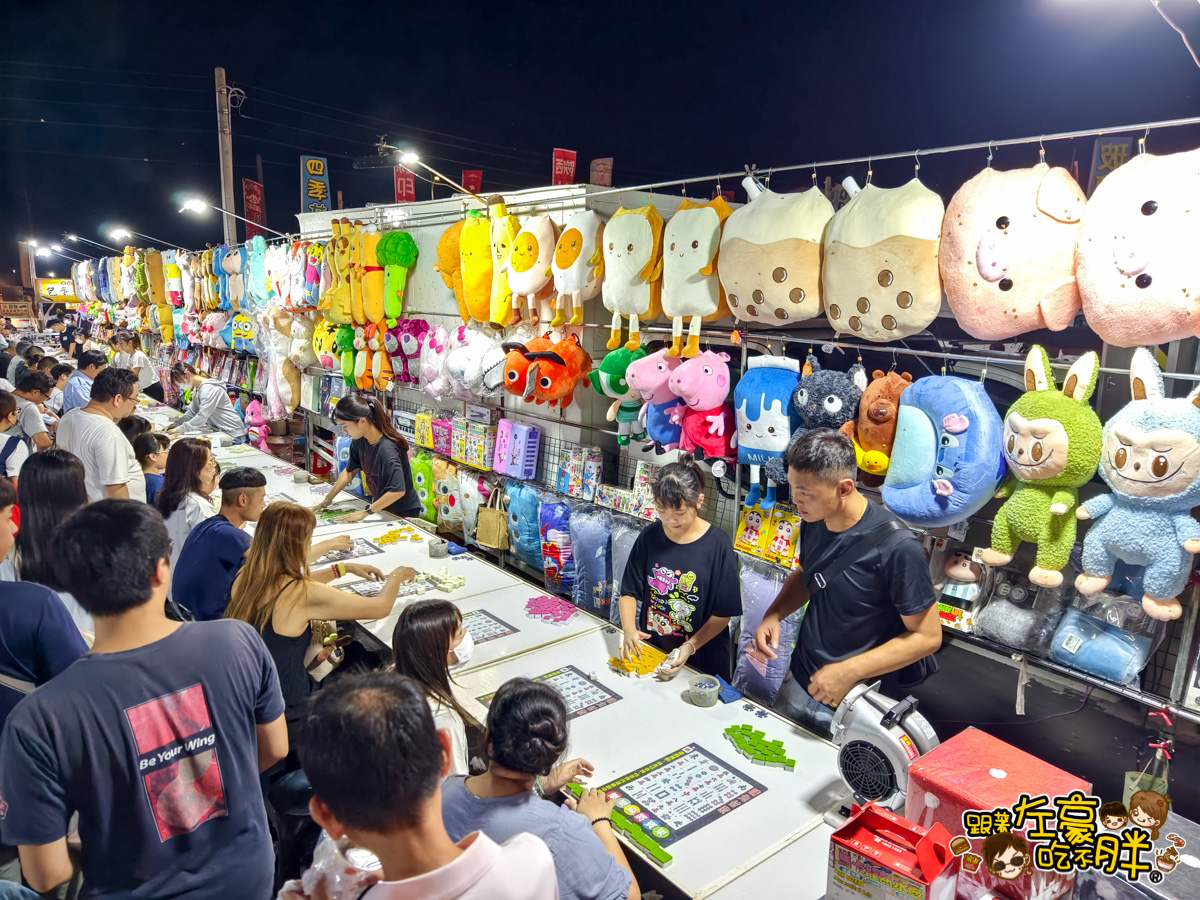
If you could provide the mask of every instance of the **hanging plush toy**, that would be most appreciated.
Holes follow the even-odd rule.
[[[364,282],[364,240],[363,223],[356,219],[351,227],[348,219],[343,218],[343,233],[349,228],[349,268],[348,273],[351,319],[356,326],[362,327],[369,323],[365,305]]]
[[[710,322],[728,316],[729,309],[716,269],[722,226],[733,210],[723,198],[718,197],[703,204],[685,198],[666,226],[664,237],[662,310],[672,321],[672,344],[669,351],[672,356],[694,357],[699,351],[701,321]],[[687,345],[683,347],[682,330],[685,317],[690,321]]]
[[[383,322],[385,318],[384,285],[384,270],[377,253],[381,236],[376,225],[370,224],[364,230],[362,235],[360,264],[361,270],[363,302],[365,322],[369,324],[378,324]]]
[[[418,252],[416,244],[409,233],[402,231],[391,231],[384,235],[378,244],[377,253],[379,262],[384,268],[384,286],[383,291],[385,316],[389,327],[394,327],[403,311],[403,296],[409,272],[416,263]]]
[[[604,234],[603,249],[605,267],[602,300],[606,309],[613,313],[610,337],[606,345],[609,350],[615,350],[620,344],[622,315],[630,319],[628,349],[637,349],[641,342],[639,319],[653,319],[662,314],[661,297],[663,259],[662,244],[664,221],[660,212],[652,204],[635,209],[619,208],[609,220]]]
[[[288,283],[288,297],[285,305],[288,310],[293,311],[303,309],[306,295],[305,274],[307,263],[307,242],[293,241],[287,251],[287,263],[286,276]]]
[[[228,245],[223,243],[214,248],[211,261],[212,271],[216,278],[218,302],[218,308],[222,310],[228,310],[233,308],[230,299],[228,284],[228,273],[224,265],[225,258],[229,250]]]
[[[233,339],[232,348],[235,352],[244,353],[252,353],[254,346],[254,330],[252,320],[245,314],[240,312],[233,316],[232,325],[232,331]]]
[[[365,335],[368,349],[370,353],[372,386],[377,390],[385,392],[389,390],[394,379],[394,375],[390,356],[385,347],[385,329],[378,323],[372,323],[365,328]]]
[[[412,456],[410,463],[414,487],[422,506],[421,519],[431,522],[436,522],[437,514],[436,504],[434,503],[432,457],[430,453],[422,451]]]
[[[669,383],[671,375],[682,362],[679,358],[670,356],[665,348],[630,362],[626,372],[626,380],[631,388],[641,395],[643,401],[638,416],[650,440],[654,442],[655,453],[661,453],[675,449],[679,446],[682,425],[671,421],[671,413],[682,401],[671,391]]]
[[[434,484],[435,502],[437,506],[437,530],[455,533],[461,536],[463,532],[463,514],[457,465],[442,460],[434,459]]]
[[[895,438],[900,395],[912,382],[912,374],[874,370],[871,381],[864,390],[860,400],[856,419],[843,424],[840,430],[854,441],[857,465],[860,471],[859,480],[866,486],[877,487],[883,484],[889,465]]]
[[[368,345],[367,338],[366,325],[357,325],[354,329],[354,348],[356,353],[355,358],[354,376],[355,386],[361,390],[368,390],[374,387],[372,373],[373,369],[372,362],[372,353]]]
[[[440,275],[447,288],[452,289],[457,302],[461,318],[465,323],[470,317],[469,310],[466,304],[462,273],[460,249],[461,235],[465,222],[459,221],[448,227],[439,239],[436,252],[437,259],[434,268]]]
[[[490,321],[503,327],[508,325],[512,315],[512,291],[508,282],[508,265],[513,241],[520,230],[520,224],[516,216],[510,215],[502,197],[498,195],[488,197],[490,224],[490,243],[493,263],[490,302]]]
[[[941,307],[942,291],[938,266],[938,247],[944,212],[941,198],[915,178],[902,187],[886,190],[869,183],[854,195],[832,218],[826,232],[822,279],[823,294],[828,321],[835,331],[883,343],[920,332],[933,321]]]
[[[765,496],[761,494],[760,467],[782,457],[787,450],[793,430],[799,425],[791,401],[799,382],[799,361],[785,357],[764,355],[752,357],[747,361],[747,370],[738,382],[734,395],[734,408],[736,412],[738,441],[738,462],[750,466],[750,488],[744,504],[748,507],[761,503],[763,511],[774,507],[776,500],[776,482],[768,478]]]
[[[234,309],[239,311],[242,309],[245,297],[245,281],[243,272],[245,264],[246,252],[244,248],[234,248],[227,252],[222,262],[226,275],[230,306]]]
[[[681,426],[680,450],[694,454],[698,457],[732,457],[737,446],[737,426],[732,406],[727,401],[730,390],[729,354],[706,350],[684,361],[672,374],[669,381],[670,389],[683,401],[672,414],[672,420]]]
[[[245,431],[250,444],[264,452],[268,452],[267,436],[270,432],[267,424],[267,420],[263,413],[261,402],[256,398],[246,406],[244,419],[246,427]]]
[[[1130,371],[1132,399],[1104,425],[1099,472],[1113,493],[1090,498],[1075,511],[1079,519],[1094,519],[1083,541],[1082,569],[1074,585],[1083,594],[1095,594],[1109,585],[1116,562],[1145,567],[1142,602],[1147,614],[1163,621],[1180,617],[1183,608],[1177,596],[1186,586],[1200,542],[1200,525],[1189,512],[1200,503],[1200,386],[1183,398],[1167,397],[1162,376],[1151,352],[1141,347],[1134,354]]]
[[[392,365],[397,381],[406,384],[416,384],[419,380],[420,355],[425,336],[430,327],[425,319],[401,319],[393,326],[388,328],[385,338],[385,348],[392,358]]]
[[[1075,275],[1075,243],[1087,198],[1067,169],[1041,165],[1003,172],[988,167],[965,183],[952,197],[943,222],[939,264],[946,296],[960,326],[972,336],[986,341],[999,341],[1039,329],[1061,330],[1069,325],[1081,306]]]
[[[328,321],[339,326],[351,324],[348,271],[350,263],[350,246],[349,237],[344,233],[341,220],[336,219],[331,222],[332,237],[326,249],[326,253],[330,266],[331,281],[328,290],[323,291],[318,307]]]
[[[825,229],[834,212],[831,203],[817,186],[800,193],[779,194],[762,188],[750,177],[743,182],[751,201],[733,212],[725,224],[722,234],[718,271],[733,317],[749,324],[780,325],[791,324],[819,316],[823,310],[820,287],[821,251]]]
[[[313,336],[313,351],[318,363],[325,369],[332,371],[337,363],[336,337],[337,327],[322,316],[317,319]]]
[[[316,355],[313,350],[313,341],[315,329],[315,324],[311,314],[296,314],[291,317],[290,328],[290,342],[288,357],[297,368],[302,370],[317,363]]]
[[[270,296],[267,285],[266,264],[267,245],[262,235],[256,235],[248,240],[246,247],[247,252],[243,274],[246,301],[251,305],[257,307],[265,306]]]
[[[453,392],[461,400],[475,401],[478,397],[482,382],[482,360],[488,349],[496,342],[499,335],[488,324],[482,327],[460,326],[459,345],[450,351],[446,361],[447,371],[453,387]]]
[[[528,354],[550,350],[554,343],[547,335],[525,339],[524,341],[516,340],[503,343],[502,347],[506,352],[502,380],[504,388],[507,392],[528,401],[534,399],[534,386],[529,380],[528,376],[532,363]]]
[[[490,303],[493,275],[493,261],[490,234],[490,222],[481,211],[470,210],[463,225],[459,239],[462,283],[465,301],[470,318],[481,323],[490,320]]]
[[[1077,243],[1077,274],[1083,309],[1089,326],[1107,343],[1124,347],[1148,346],[1200,335],[1200,319],[1196,315],[1194,250],[1200,238],[1194,198],[1200,195],[1200,149],[1168,155],[1138,154],[1110,174],[1097,186],[1087,206]]]
[[[433,398],[440,401],[450,388],[451,384],[446,372],[446,355],[448,351],[449,335],[444,326],[438,325],[428,330],[420,357],[420,381],[422,389]]]
[[[528,352],[524,355],[531,361],[527,375],[527,391],[531,391],[536,403],[546,402],[551,406],[567,407],[572,401],[574,391],[580,380],[587,377],[592,367],[591,357],[580,345],[578,335],[570,334],[564,339],[553,344],[549,350]]]
[[[627,446],[631,440],[644,441],[647,435],[640,416],[642,405],[642,396],[629,385],[626,375],[630,365],[645,358],[646,352],[641,348],[631,351],[623,347],[605,354],[598,369],[592,371],[588,377],[592,385],[599,393],[613,401],[606,414],[606,420],[618,422],[618,445]]]
[[[1028,573],[1031,583],[1050,588],[1058,587],[1076,537],[1075,508],[1078,502],[1077,488],[1090,480],[1095,473],[1101,449],[1101,422],[1088,403],[1097,381],[1099,361],[1094,351],[1083,354],[1070,368],[1062,393],[1057,390],[1048,356],[1042,347],[1034,345],[1025,361],[1026,392],[1011,406],[1004,421],[1003,450],[1010,474],[997,495],[1007,498],[994,517],[991,546],[982,556],[983,563],[995,566],[1008,565],[1022,540],[1038,543],[1036,566]]]
[[[569,299],[572,309],[570,325],[581,325],[583,321],[583,303],[599,294],[603,272],[602,246],[604,222],[594,211],[585,210],[576,213],[567,221],[556,245],[552,265],[555,290],[557,294],[556,313],[550,325],[557,328],[567,322],[564,310]]]
[[[181,251],[169,250],[163,252],[163,265],[168,301],[173,308],[179,308],[183,306],[182,275],[178,262],[178,256]]]
[[[316,310],[320,302],[320,297],[322,273],[322,264],[324,257],[325,245],[313,240],[307,247],[304,266],[304,297],[303,308]]]
[[[528,320],[534,327],[538,325],[544,311],[539,309],[539,304],[550,299],[554,291],[552,262],[559,233],[558,224],[547,214],[528,219],[514,240],[508,263],[508,281],[513,293],[513,325],[521,321],[521,300],[523,299],[528,309]]]
[[[509,480],[505,482],[505,502],[509,519],[509,537],[511,549],[515,555],[529,566],[537,568],[542,567],[541,539],[538,510],[544,496],[542,492],[531,486],[518,481]]]
[[[300,375],[295,363],[288,357],[291,346],[291,327],[292,317],[282,310],[277,310],[270,318],[272,329],[269,336],[277,370],[276,374],[280,400],[288,411],[294,410],[298,402],[300,393]]]
[[[348,324],[338,325],[335,335],[335,345],[337,349],[337,356],[340,363],[340,372],[346,385],[351,388],[356,387],[355,375],[356,365],[355,330],[353,326]]]

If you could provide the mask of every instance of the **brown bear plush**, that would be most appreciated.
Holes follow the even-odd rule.
[[[864,391],[861,399],[857,418],[844,424],[839,430],[853,440],[862,484],[869,486],[882,486],[888,468],[897,426],[897,412],[902,391],[912,383],[912,374],[874,370],[871,381]]]

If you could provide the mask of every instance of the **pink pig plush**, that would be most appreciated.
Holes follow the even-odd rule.
[[[680,445],[681,424],[672,421],[672,411],[680,406],[679,399],[672,391],[669,383],[672,375],[682,363],[682,359],[670,356],[665,348],[630,363],[626,371],[626,381],[631,388],[641,394],[644,402],[639,413],[639,420],[643,422],[649,438],[664,451],[674,449]]]
[[[699,459],[705,456],[722,457],[733,457],[737,438],[734,412],[731,404],[727,402],[731,383],[727,353],[706,350],[684,361],[669,377],[669,387],[683,402],[674,409],[671,420],[681,426],[680,449],[686,452],[694,452]]]

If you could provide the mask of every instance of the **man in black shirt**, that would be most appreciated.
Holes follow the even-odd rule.
[[[888,510],[867,500],[855,487],[856,457],[851,439],[830,429],[815,429],[791,444],[786,457],[792,500],[804,523],[800,535],[799,567],[789,577],[754,635],[757,653],[776,659],[782,620],[807,604],[789,671],[775,700],[775,709],[815,731],[828,735],[835,708],[856,683],[881,680],[884,694],[894,694],[914,686],[938,668],[931,655],[941,646],[941,630],[928,563],[918,538]]]
[[[72,359],[78,359],[81,346],[77,338],[77,327],[67,323],[61,316],[50,321],[49,329],[57,335],[61,347],[65,356]]]

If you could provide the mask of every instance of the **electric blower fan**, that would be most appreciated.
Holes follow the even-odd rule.
[[[840,747],[838,758],[840,774],[852,791],[856,802],[860,804],[871,801],[893,810],[901,810],[905,801],[910,763],[940,743],[935,732],[926,719],[917,712],[918,701],[910,696],[901,701],[895,701],[879,693],[880,681],[870,685],[858,684],[848,693],[835,712],[831,726],[833,742]]]

